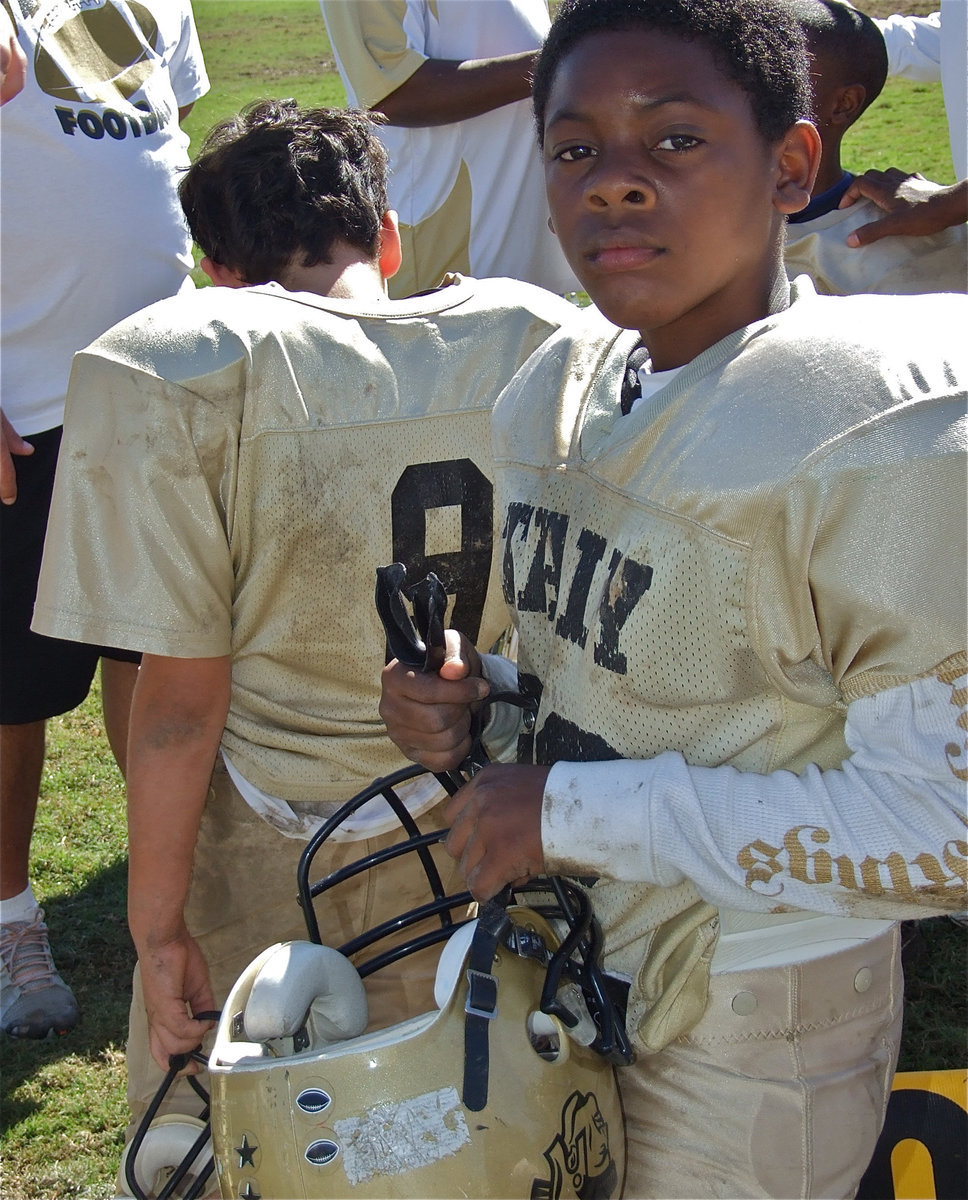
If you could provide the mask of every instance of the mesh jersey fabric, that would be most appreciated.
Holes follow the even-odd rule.
[[[789,308],[728,336],[682,369],[667,387],[623,418],[618,405],[620,382],[637,335],[608,326],[553,338],[516,377],[494,413],[505,594],[514,607],[522,684],[541,696],[537,724],[518,744],[521,757],[539,762],[644,759],[677,749],[692,766],[730,765],[754,773],[838,766],[848,755],[843,726],[847,703],[965,662],[963,542],[965,353],[952,336],[968,315],[961,296],[817,298],[808,280],[799,279]],[[654,941],[674,975],[678,957],[708,961],[714,912],[689,880],[668,888],[599,881],[592,890],[611,969],[635,976]]]
[[[500,389],[532,351],[576,309],[564,300],[520,282],[457,280],[430,296],[368,305],[286,292],[276,285],[243,289],[207,289],[155,305],[119,325],[77,357],[72,377],[64,441],[34,622],[40,632],[85,641],[101,629],[110,644],[173,657],[233,656],[232,697],[222,745],[247,780],[286,803],[345,797],[400,764],[377,713],[384,640],[372,598],[377,565],[405,561],[414,580],[435,569],[454,595],[449,621],[487,646],[508,622],[492,562],[491,408]]]

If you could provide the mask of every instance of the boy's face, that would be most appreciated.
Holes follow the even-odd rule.
[[[770,291],[781,269],[782,213],[804,206],[810,189],[790,207],[784,202],[781,147],[768,146],[757,129],[747,94],[724,75],[706,47],[665,33],[628,30],[591,34],[576,44],[558,66],[547,102],[544,135],[545,173],[552,223],[571,266],[598,307],[613,323],[641,331],[657,370],[683,364],[732,331],[767,314]]]

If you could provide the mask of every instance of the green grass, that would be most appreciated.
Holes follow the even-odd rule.
[[[3,1085],[0,1194],[7,1200],[100,1200],[112,1196],[125,1122],[123,1050],[133,955],[125,924],[125,833],[122,785],[101,730],[97,689],[81,708],[51,724],[32,868],[34,887],[46,909],[57,963],[73,985],[84,1014],[82,1026],[62,1040],[43,1042],[0,1040]],[[195,0],[194,7],[213,90],[198,102],[186,123],[195,149],[209,126],[255,98],[293,96],[303,104],[343,104],[344,100],[316,0]],[[908,1005],[901,1069],[964,1068],[966,1061],[966,931],[944,919],[922,923],[908,950]],[[951,177],[940,88],[894,82],[850,135],[848,163],[853,169],[897,165],[946,183]],[[868,11],[894,11],[881,0],[868,0]]]
[[[918,84],[903,80],[888,80],[883,92],[844,138],[842,160],[845,167],[857,173],[874,168],[882,170],[893,166],[911,172],[916,171],[935,182],[947,184],[954,181],[941,88],[939,84]],[[873,17],[884,18],[899,12],[914,16],[927,16],[939,8],[937,0],[855,0],[855,6]]]
[[[345,106],[345,91],[336,71],[318,0],[196,0],[192,8],[213,88],[197,102],[184,125],[196,150],[205,132],[217,121],[231,115],[250,101],[261,98],[293,98],[305,106]]]
[[[917,172],[938,183],[948,184],[955,181],[944,121],[943,99],[940,84],[913,83],[905,80],[889,80],[880,96],[845,137],[842,147],[842,163],[846,169],[859,173],[874,168],[882,170],[894,166],[908,172]],[[944,137],[926,136],[926,131],[937,133],[940,123]]]
[[[82,1026],[62,1039],[36,1042],[3,1038],[0,1042],[2,1061],[2,1133],[3,1171],[0,1193],[7,1200],[58,1200],[63,1197],[98,1198],[110,1196],[126,1123],[123,1055],[134,954],[125,924],[126,837],[123,786],[101,729],[99,691],[97,687],[82,707],[49,724],[48,747],[31,867],[34,888],[46,911],[59,970],[70,980],[83,1012]]]

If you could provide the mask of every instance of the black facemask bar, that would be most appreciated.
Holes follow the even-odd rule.
[[[411,953],[445,940],[467,919],[458,916],[473,899],[467,891],[447,895],[429,849],[448,835],[445,829],[423,835],[394,788],[427,772],[415,765],[374,782],[338,810],[307,844],[297,871],[299,896],[311,941],[321,941],[313,901],[334,886],[370,868],[409,853],[417,853],[426,877],[431,898],[426,904],[366,932],[338,948],[349,956],[371,947],[384,938],[434,917],[436,927],[357,964],[362,978]],[[548,963],[540,1008],[572,1028],[579,1020],[556,998],[563,977],[580,986],[598,1032],[592,1048],[615,1064],[628,1065],[634,1056],[619,1009],[600,966],[602,935],[586,892],[571,881],[556,876],[532,880],[521,888],[508,888],[481,908],[479,918],[502,939],[508,933],[498,912],[488,913],[492,905],[501,910],[518,898],[550,919],[565,922],[568,932]],[[398,563],[377,569],[376,606],[384,625],[390,655],[418,670],[435,670],[443,659],[444,621],[447,599],[445,588],[435,574],[406,588],[406,567]],[[406,840],[333,872],[316,883],[309,882],[312,863],[320,849],[347,817],[378,795],[384,797],[406,834]],[[508,703],[534,711],[535,701],[518,693],[494,693],[476,713],[472,729],[473,749],[459,770],[433,774],[446,792],[452,796],[488,760],[480,739],[490,704]],[[405,602],[412,604],[412,620]]]
[[[179,1073],[192,1061],[207,1067],[207,1059],[200,1047],[194,1051],[169,1057],[169,1069],[138,1126],[128,1147],[125,1162],[124,1178],[134,1200],[149,1200],[138,1183],[135,1171],[138,1156],[150,1126],[167,1094]],[[194,1075],[186,1078],[203,1105],[198,1117],[204,1124],[191,1148],[174,1170],[155,1200],[167,1200],[179,1194],[178,1189],[211,1139],[209,1092]],[[208,1182],[215,1167],[214,1159],[210,1156],[200,1168],[194,1180],[182,1196],[182,1200],[195,1200],[205,1194]],[[218,1020],[220,1012],[203,1012],[195,1015],[198,1020]]]

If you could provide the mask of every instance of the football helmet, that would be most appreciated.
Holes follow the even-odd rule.
[[[446,832],[422,833],[394,789],[422,769],[407,768],[359,793],[325,824],[304,852],[297,881],[311,939],[270,947],[242,974],[223,1009],[209,1063],[212,1139],[223,1196],[241,1197],[514,1197],[616,1197],[621,1194],[625,1156],[623,1121],[613,1064],[630,1060],[624,1030],[597,962],[601,940],[587,897],[577,885],[560,879],[538,879],[474,910],[468,892],[445,894],[428,848]],[[420,858],[429,886],[428,902],[364,933],[337,950],[317,944],[314,905],[341,882],[405,853]],[[432,1009],[385,1028],[368,1031],[365,980],[382,966],[441,942]],[[402,822],[402,840],[311,883],[312,863],[323,844],[357,808],[382,796]]]
[[[221,1013],[207,1070],[212,1102],[197,1081],[198,1116],[147,1118],[125,1154],[129,1194],[142,1199],[211,1196],[211,1150],[223,1198],[447,1197],[620,1197],[625,1165],[624,1125],[613,1067],[632,1058],[610,982],[599,969],[600,934],[584,890],[566,879],[536,879],[476,909],[468,892],[446,893],[429,850],[447,831],[422,832],[395,789],[423,771],[410,766],[360,792],[325,823],[304,851],[296,880],[310,939],[269,946],[240,976]],[[416,855],[428,884],[428,900],[335,949],[319,944],[315,906],[347,880],[402,854]],[[433,1008],[385,1028],[368,1031],[366,979],[391,963],[439,943]],[[358,808],[382,797],[402,825],[400,840],[312,882],[312,865],[321,847]],[[185,1063],[173,1062],[166,1085]]]
[[[309,940],[272,945],[255,959],[236,982],[220,1016],[207,1068],[212,1101],[195,1081],[202,1106],[197,1120],[150,1119],[184,1061],[175,1062],[124,1164],[132,1197],[207,1196],[205,1142],[209,1129],[221,1195],[249,1199],[362,1197],[524,1197],[533,1200],[619,1197],[625,1177],[625,1133],[614,1069],[633,1058],[613,984],[600,969],[601,934],[586,893],[574,881],[538,878],[478,907],[466,891],[447,893],[431,852],[447,830],[422,831],[398,789],[428,772],[410,765],[357,794],[323,824],[302,855],[296,880]],[[336,949],[322,945],[315,905],[334,901],[341,884],[403,855],[415,856],[428,885],[426,903],[387,919]],[[432,670],[447,595],[433,576],[407,593],[426,640],[418,639],[402,604],[403,567],[381,568],[376,594],[392,654]],[[383,1028],[369,1029],[366,980],[390,964],[440,946],[431,1008]],[[363,807],[383,803],[399,823],[400,839],[312,881],[318,851]],[[460,771],[435,776],[451,794],[464,782]],[[478,749],[462,767],[472,772],[486,759]],[[192,1165],[176,1156],[191,1139]]]

